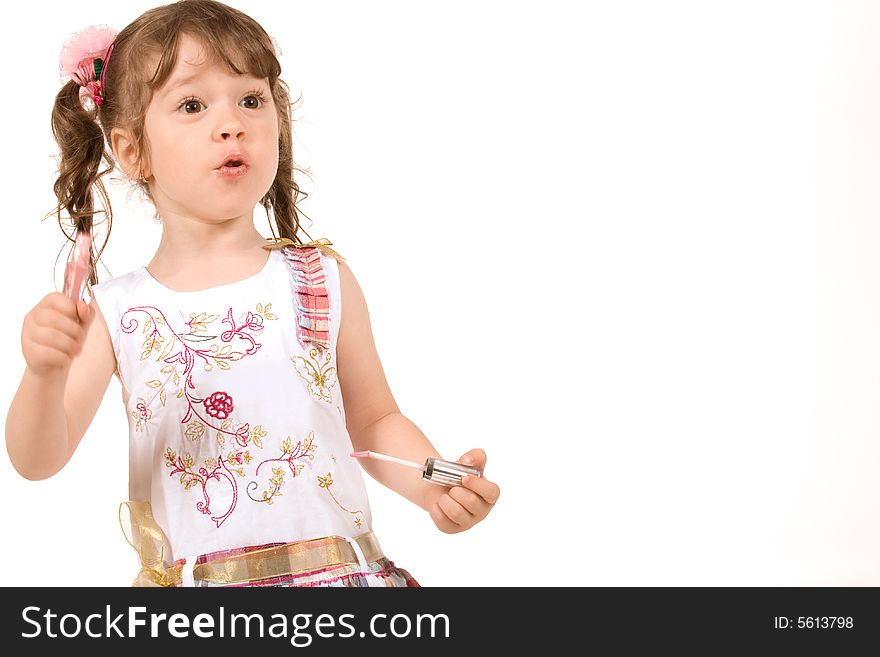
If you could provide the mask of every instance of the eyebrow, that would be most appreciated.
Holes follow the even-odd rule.
[[[179,88],[202,77],[202,72],[197,72],[181,78],[171,84],[166,89],[163,95],[169,94]],[[250,74],[243,74],[246,76],[255,77]]]
[[[165,94],[169,93],[180,87],[193,81],[197,79],[201,76],[201,73],[195,73],[188,76],[181,78],[172,84],[166,89]]]

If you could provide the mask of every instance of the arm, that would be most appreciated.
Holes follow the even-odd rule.
[[[25,478],[31,480],[46,479],[61,470],[68,460],[68,427],[63,401],[67,377],[65,373],[52,377],[35,375],[29,368],[25,368],[20,385],[8,411],[5,430],[8,455],[16,471]]]
[[[39,480],[51,477],[63,468],[71,458],[97,411],[116,366],[115,356],[108,328],[96,303],[93,299],[86,322],[86,333],[81,353],[73,359],[69,367],[50,375],[38,375],[26,366],[20,385],[8,411],[5,429],[7,450],[11,461],[17,472],[29,480]],[[33,331],[27,324],[23,331]]]
[[[369,450],[420,463],[430,456],[442,458],[430,442],[414,423],[399,412],[395,411],[360,430],[356,437],[351,436],[355,451]],[[442,487],[423,480],[420,472],[415,469],[373,459],[362,459],[361,464],[372,477],[384,485],[400,494],[427,511],[443,492]]]
[[[355,450],[371,450],[422,463],[427,457],[440,455],[420,429],[401,413],[390,391],[373,339],[367,306],[362,292],[350,268],[344,262],[338,262],[343,303],[342,318],[337,345],[337,373],[345,406],[346,426]],[[361,465],[375,480],[398,493],[427,511],[443,491],[440,486],[422,480],[418,470],[372,459],[361,460]]]
[[[347,428],[355,450],[370,450],[421,463],[429,456],[441,456],[415,424],[401,414],[390,392],[373,340],[367,308],[363,295],[350,269],[343,263],[338,264],[343,301],[343,311],[337,347],[337,374],[344,400]],[[486,517],[500,495],[499,486],[484,477],[465,477],[461,485],[448,488],[422,480],[420,472],[412,468],[377,460],[365,459],[360,463],[373,478],[428,511],[436,526],[445,533],[456,533],[471,528]],[[485,469],[486,455],[482,449],[472,449],[458,460]]]

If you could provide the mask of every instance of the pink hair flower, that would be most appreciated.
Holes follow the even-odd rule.
[[[89,96],[98,105],[102,105],[104,98],[104,74],[113,44],[118,32],[106,25],[91,26],[71,35],[63,45],[59,63],[59,70],[63,84],[74,79],[80,86],[80,98],[84,103]]]

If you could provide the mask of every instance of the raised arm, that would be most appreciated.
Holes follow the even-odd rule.
[[[25,318],[22,333],[22,348],[27,364],[20,385],[7,414],[6,429],[6,446],[12,464],[23,477],[33,480],[48,479],[61,470],[71,457],[92,420],[116,368],[115,356],[107,327],[95,302],[90,305],[79,301],[79,306],[60,293],[50,293]]]

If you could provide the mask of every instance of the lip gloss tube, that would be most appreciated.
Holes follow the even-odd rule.
[[[361,458],[371,458],[391,462],[421,470],[423,480],[449,487],[462,485],[461,481],[464,475],[482,477],[482,471],[478,468],[433,457],[427,458],[424,465],[371,451],[367,450],[350,453],[352,457]]]
[[[482,473],[478,468],[436,458],[430,457],[426,461],[422,477],[425,480],[445,486],[460,486],[463,475],[470,475],[481,477]]]
[[[89,273],[90,261],[91,236],[89,232],[80,230],[77,235],[71,257],[66,266],[65,275],[64,294],[76,302],[82,299]]]

